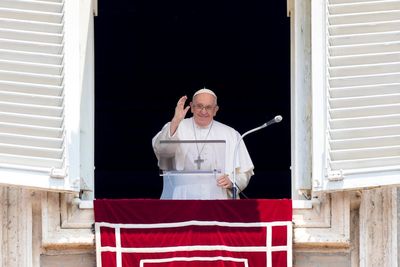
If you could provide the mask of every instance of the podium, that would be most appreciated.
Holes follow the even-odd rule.
[[[163,178],[163,191],[160,199],[227,199],[227,194],[226,189],[217,186],[217,178],[225,173],[225,166],[226,140],[161,140],[159,148],[159,165],[161,172],[160,174]]]

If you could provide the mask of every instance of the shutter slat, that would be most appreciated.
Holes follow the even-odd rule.
[[[347,14],[333,15],[329,16],[329,24],[332,25],[357,24],[355,23],[367,23],[381,21],[389,21],[398,20],[400,17],[400,11],[398,10],[390,10],[388,11],[372,12],[357,14]]]
[[[346,66],[350,66],[365,65],[370,64],[385,63],[400,62],[400,53],[395,53],[372,54],[358,55],[330,57],[329,62],[329,63],[331,67],[342,66],[342,67]]]
[[[8,154],[0,154],[0,162],[8,164],[13,164],[21,166],[21,165],[26,166],[38,167],[57,168],[62,168],[63,164],[63,160],[61,159],[48,158],[32,157],[23,156]]]
[[[63,66],[61,65],[39,64],[37,63],[26,62],[14,61],[4,60],[0,60],[0,70],[5,70],[17,72],[21,72],[38,74],[57,75],[61,75],[62,73]]]
[[[349,139],[366,138],[389,136],[399,135],[400,131],[400,124],[395,125],[390,125],[371,127],[350,128],[346,129],[334,129],[330,130],[330,138],[333,140]]]
[[[43,2],[48,2],[61,3],[64,1],[62,0],[40,0]]]
[[[337,46],[356,45],[360,45],[372,43],[376,43],[395,42],[399,42],[400,40],[400,31],[398,30],[397,30],[393,32],[375,33],[357,34],[333,36],[328,38],[329,44],[332,46]]]
[[[340,87],[363,86],[361,85],[376,85],[394,83],[400,83],[400,73],[387,73],[389,74],[368,75],[352,76],[348,77],[332,78],[329,79],[329,85],[331,88]]]
[[[332,109],[341,108],[360,107],[364,106],[381,105],[395,104],[400,103],[400,91],[399,89],[399,94],[377,95],[369,95],[365,94],[365,96],[353,97],[331,98],[329,102]]]
[[[21,93],[34,94],[40,95],[59,96],[62,94],[63,87],[61,86],[56,86],[41,84],[22,83],[20,82],[4,81],[0,80],[0,87],[2,91],[17,92]]]
[[[0,7],[5,8],[34,11],[48,12],[59,13],[62,11],[62,3],[55,3],[43,1],[37,1],[17,0],[19,1],[13,0],[3,0],[1,1],[0,2]]]
[[[21,41],[25,41],[43,43],[54,44],[58,44],[62,42],[63,35],[61,34],[46,33],[40,32],[32,32],[19,30],[3,29],[0,28],[0,38],[3,39],[7,39]]]
[[[62,105],[63,99],[63,97],[59,96],[42,95],[32,94],[21,93],[2,91],[0,87],[0,102],[7,102],[23,104],[41,105],[46,106],[54,106],[58,107]]]
[[[400,120],[400,114],[394,114],[396,115],[376,116],[364,117],[354,118],[336,119],[330,120],[330,127],[332,130],[337,129],[353,128],[366,127],[380,126],[389,125],[394,125],[399,124]]]
[[[30,125],[35,126],[39,126],[57,128],[62,128],[63,118],[59,117],[39,116],[32,115],[28,114],[22,114],[6,112],[0,112],[0,121],[9,123],[20,124]]]
[[[335,161],[348,160],[354,160],[374,158],[385,157],[391,157],[400,156],[400,146],[391,146],[389,147],[376,147],[362,148],[352,149],[332,150],[330,151],[331,160]]]
[[[331,15],[340,14],[350,14],[354,13],[373,12],[382,11],[395,10],[399,10],[400,8],[400,2],[396,0],[392,0],[394,1],[383,1],[365,2],[361,2],[341,4],[337,4],[329,5],[328,8],[329,12]]]
[[[12,123],[0,122],[0,133],[14,134],[30,136],[42,137],[55,138],[61,138],[63,135],[63,129],[59,128],[49,127],[33,126],[29,125],[17,124]]]
[[[62,148],[63,140],[62,138],[48,138],[33,136],[28,136],[13,134],[0,133],[0,143],[14,144],[19,145],[42,147],[51,148],[58,148],[58,149]]]
[[[341,46],[345,47],[351,45],[364,45],[372,43],[400,42],[400,31],[397,30],[392,32],[376,33],[353,34],[347,35],[342,35],[330,36],[328,39],[329,45],[334,46]]]
[[[381,105],[362,107],[341,108],[335,109],[331,109],[330,111],[330,115],[332,119],[346,118],[365,117],[377,115],[382,115],[399,114],[400,106],[400,102],[399,104]]]
[[[54,23],[62,23],[62,18],[63,14],[61,13],[39,12],[37,11],[25,10],[6,8],[1,8],[0,6],[0,17],[5,18],[21,20],[25,20],[41,22]]]
[[[0,80],[9,81],[20,82],[24,82],[38,84],[57,85],[61,85],[62,81],[62,77],[59,75],[48,75],[42,74],[28,73],[20,72],[8,71],[0,70]]]
[[[396,52],[400,51],[400,42],[396,41],[394,42],[390,42],[382,43],[382,40],[376,40],[376,42],[374,43],[356,45],[352,45],[334,46],[329,48],[329,52],[330,56],[340,56],[351,55],[372,54],[383,53]]]
[[[37,105],[21,104],[17,103],[5,102],[0,101],[0,111],[4,112],[8,112],[26,114],[54,117],[61,117],[63,112],[63,107],[46,106],[42,105]]]
[[[400,83],[393,83],[391,84],[369,85],[346,87],[344,87],[330,88],[330,96],[333,97],[354,97],[368,95],[391,94],[395,94],[399,92],[400,84]]]
[[[61,158],[61,157],[63,153],[63,149],[47,148],[29,146],[25,146],[10,144],[6,144],[0,143],[0,154],[9,154],[23,156],[35,157],[48,158]]]
[[[367,138],[359,138],[347,139],[331,140],[330,143],[331,149],[335,150],[344,149],[348,149],[365,148],[374,147],[379,146],[377,147],[392,146],[399,146],[400,144],[400,135],[394,135],[392,136],[373,137]]]
[[[62,63],[63,57],[62,55],[45,54],[41,53],[30,52],[1,49],[0,50],[0,58],[4,60],[10,60],[27,62],[40,64],[59,65]]]
[[[63,49],[63,45],[61,44],[52,44],[40,42],[23,41],[17,40],[13,40],[1,39],[0,37],[0,48],[2,49],[18,51],[33,52],[48,54],[57,55],[61,55]]]
[[[54,23],[38,22],[34,21],[18,20],[14,19],[0,18],[0,27],[4,29],[23,30],[23,31],[38,32],[47,33],[60,34],[62,33],[63,25],[58,23]]]
[[[384,167],[399,166],[400,164],[400,156],[395,156],[397,157],[386,157],[388,158],[383,157],[367,159],[355,160],[332,161],[331,162],[330,164],[332,169],[338,170],[345,169],[350,170],[367,168],[380,167]]]
[[[400,27],[400,23],[399,19],[394,21],[375,22],[363,23],[354,24],[338,25],[329,27],[328,29],[331,36],[340,35],[371,33],[376,33],[398,31]]]
[[[400,62],[391,62],[393,63],[375,64],[362,65],[344,66],[340,66],[332,67],[328,69],[331,78],[333,78],[350,76],[371,75],[399,72],[400,68]]]
[[[388,1],[386,0],[328,0],[329,4],[333,4],[332,5],[337,4],[341,4],[358,3],[370,2],[383,1]]]

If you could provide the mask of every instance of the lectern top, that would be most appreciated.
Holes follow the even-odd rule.
[[[188,173],[221,172],[225,172],[225,154],[226,140],[160,140],[159,159],[159,168],[165,172],[181,172],[186,174]]]

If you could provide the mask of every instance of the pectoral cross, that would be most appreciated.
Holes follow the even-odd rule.
[[[197,160],[195,160],[193,161],[197,164],[197,168],[199,171],[201,167],[201,163],[205,162],[204,161],[204,159],[201,159],[200,155],[199,154]]]

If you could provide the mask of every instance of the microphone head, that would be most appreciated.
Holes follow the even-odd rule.
[[[276,123],[280,123],[278,122],[282,121],[282,119],[283,119],[281,115],[276,115],[278,116],[275,116],[274,120]]]

